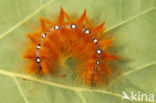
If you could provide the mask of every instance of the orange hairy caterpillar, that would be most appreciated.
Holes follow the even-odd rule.
[[[84,12],[81,17],[77,20],[73,20],[61,7],[60,13],[58,19],[58,21],[54,22],[52,22],[46,19],[42,18],[40,18],[41,31],[34,33],[30,33],[26,36],[31,40],[31,45],[29,49],[25,52],[24,57],[25,58],[30,60],[31,62],[30,61],[31,68],[30,66],[29,73],[31,74],[37,71],[40,71],[44,73],[48,73],[53,72],[57,70],[57,66],[55,65],[59,65],[62,60],[62,55],[66,55],[64,56],[69,57],[75,58],[78,62],[77,66],[76,67],[73,71],[77,72],[78,74],[77,76],[78,80],[82,81],[87,85],[97,85],[95,86],[102,84],[105,79],[106,78],[110,78],[111,76],[111,69],[106,63],[110,60],[118,59],[117,58],[117,56],[114,56],[109,53],[106,52],[107,48],[108,47],[109,47],[114,39],[106,40],[102,38],[104,29],[103,26],[106,23],[104,22],[98,26],[91,26],[89,20],[86,15],[86,9]],[[67,20],[67,22],[64,21],[65,17]],[[47,27],[47,24],[51,26]]]

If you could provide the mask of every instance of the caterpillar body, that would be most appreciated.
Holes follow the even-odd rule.
[[[24,53],[24,58],[28,59],[30,62],[29,73],[32,74],[36,72],[36,71],[40,71],[45,74],[50,73],[51,73],[57,70],[57,65],[58,65],[63,61],[62,59],[62,55],[67,58],[71,57],[77,60],[78,62],[75,69],[73,71],[78,73],[77,76],[78,80],[82,81],[83,82],[87,85],[94,85],[96,86],[101,84],[106,81],[104,80],[107,78],[111,78],[111,73],[112,75],[111,69],[108,65],[107,63],[108,61],[117,59],[119,57],[109,54],[111,53],[107,53],[107,49],[112,43],[113,39],[106,40],[102,37],[105,29],[103,26],[106,23],[104,22],[98,26],[91,26],[94,24],[91,24],[86,14],[86,9],[80,18],[77,21],[72,18],[61,8],[57,22],[53,22],[43,18],[40,18],[41,31],[33,33],[28,33],[27,35],[31,42],[30,45],[31,45],[28,50]],[[67,22],[65,22],[65,19],[67,19]],[[49,25],[48,27],[46,26]]]

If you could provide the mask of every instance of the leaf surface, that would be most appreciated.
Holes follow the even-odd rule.
[[[156,76],[156,54],[155,56],[156,50],[156,22],[155,24],[156,16],[156,0],[88,0],[43,0],[1,0],[0,7],[0,49],[0,82],[1,80],[0,89],[0,97],[1,103],[69,103],[118,103],[122,102],[121,100],[123,91],[129,94],[131,91],[144,93],[151,94],[151,93],[156,95],[156,84],[155,80]],[[97,22],[95,23],[100,23],[105,20],[107,29],[105,33],[114,33],[116,39],[114,45],[116,55],[117,54],[129,61],[125,62],[117,62],[120,66],[118,67],[121,73],[121,74],[113,78],[112,82],[110,84],[105,90],[100,88],[94,89],[84,88],[80,87],[76,84],[73,76],[71,71],[67,71],[70,73],[65,78],[57,77],[50,75],[41,77],[36,75],[32,76],[26,74],[24,68],[24,62],[21,57],[26,48],[24,42],[28,41],[25,35],[26,33],[31,32],[30,25],[32,25],[35,27],[39,27],[38,17],[43,17],[54,20],[58,15],[61,6],[74,17],[76,16],[80,16],[85,8],[86,8],[88,16],[91,20]],[[73,68],[71,64],[68,68]],[[126,103],[127,101],[123,101]]]

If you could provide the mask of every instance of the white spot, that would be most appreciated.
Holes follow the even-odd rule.
[[[100,62],[101,61],[97,60],[96,64],[100,64]]]
[[[42,36],[42,38],[45,38],[46,37],[46,33],[45,32]]]
[[[37,49],[40,49],[41,47],[42,46],[37,46]]]
[[[39,62],[41,61],[39,57],[36,58],[37,63],[41,63]]]
[[[93,40],[94,43],[97,43],[98,41],[95,37]]]
[[[99,54],[101,54],[102,50],[100,49],[98,49],[97,52]]]
[[[36,47],[38,50],[42,47],[41,46],[39,43],[38,46]]]
[[[87,29],[83,32],[85,32],[85,34],[89,34],[91,32]]]
[[[94,67],[94,71],[97,71],[97,67],[98,66]]]
[[[72,24],[71,27],[73,29],[77,28],[76,27],[76,25]]]
[[[57,30],[61,27],[57,25],[53,28],[56,30]]]

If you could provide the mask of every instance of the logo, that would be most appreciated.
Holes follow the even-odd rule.
[[[126,99],[124,100],[134,101],[138,101],[142,102],[143,101],[154,102],[154,94],[149,94],[138,92],[136,93],[132,91],[131,92],[129,95],[124,91],[123,92],[122,91],[123,95],[121,99],[122,100]]]

